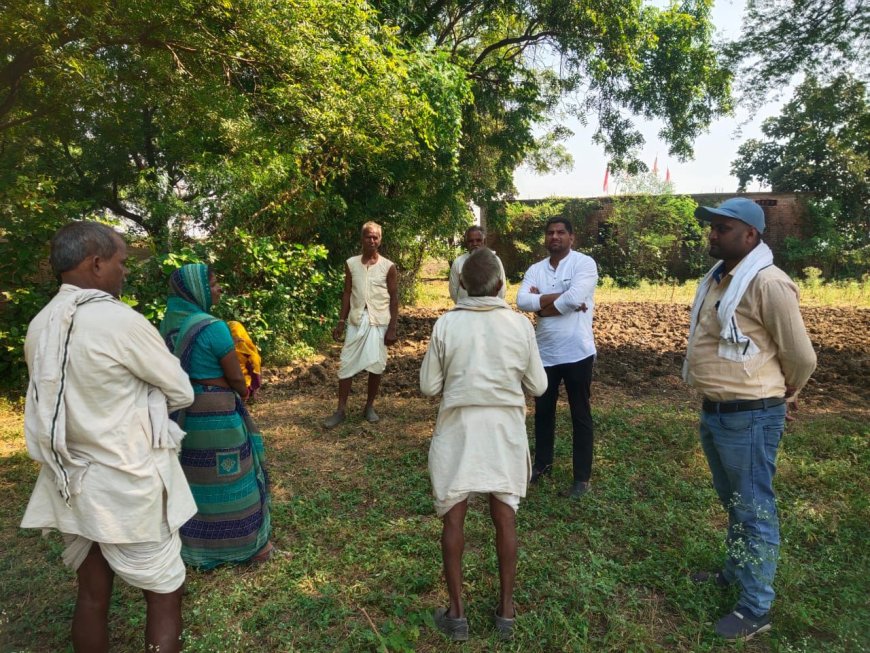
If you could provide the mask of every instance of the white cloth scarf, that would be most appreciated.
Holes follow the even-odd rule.
[[[759,271],[773,264],[773,256],[771,250],[764,242],[760,242],[751,252],[744,257],[732,271],[732,280],[720,300],[717,309],[717,315],[721,327],[718,354],[721,358],[737,362],[746,362],[759,353],[760,349],[753,341],[742,333],[735,318],[735,312],[749,284],[755,277]],[[694,300],[691,313],[689,337],[690,342],[698,322],[700,311],[707,294],[715,281],[714,274],[724,261],[718,261],[700,281]],[[687,366],[684,366],[683,379],[686,380]]]
[[[505,308],[510,309],[510,306],[500,297],[485,296],[481,297],[477,296],[468,296],[459,299],[452,310],[463,310],[486,311],[498,308]]]
[[[118,301],[108,293],[94,289],[78,289],[64,294],[51,313],[48,323],[39,338],[30,372],[30,377],[25,406],[25,437],[30,455],[36,460],[48,466],[54,474],[57,487],[67,506],[71,497],[80,493],[82,480],[90,463],[86,460],[73,457],[67,448],[66,437],[66,419],[65,386],[68,381],[67,372],[70,340],[73,332],[75,313],[80,305],[100,301]]]

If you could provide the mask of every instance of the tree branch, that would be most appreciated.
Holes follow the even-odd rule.
[[[104,200],[106,199],[100,201],[100,206],[109,210],[116,214],[131,220],[150,233],[145,218],[127,209],[116,200]],[[112,185],[116,192],[116,186]]]
[[[481,62],[491,53],[499,49],[512,45],[520,44],[531,45],[539,42],[544,39],[558,35],[558,33],[553,31],[544,31],[536,34],[527,33],[520,36],[507,38],[498,41],[489,45],[480,53],[471,66],[469,70],[474,71]]]

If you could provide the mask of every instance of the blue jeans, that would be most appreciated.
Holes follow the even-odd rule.
[[[713,485],[730,519],[726,541],[727,555],[723,571],[726,581],[739,584],[741,591],[737,607],[746,609],[757,617],[768,613],[774,597],[773,583],[780,544],[779,525],[773,485],[778,447],[784,430],[786,405],[732,413],[700,413],[700,441],[712,474]]]

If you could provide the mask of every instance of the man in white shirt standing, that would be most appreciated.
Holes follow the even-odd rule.
[[[551,472],[553,461],[556,406],[560,384],[564,381],[572,419],[573,441],[573,482],[565,495],[571,498],[579,498],[589,490],[593,453],[593,426],[590,404],[592,369],[596,352],[592,329],[594,303],[593,297],[598,278],[596,262],[590,257],[572,250],[574,235],[572,222],[562,217],[554,217],[547,221],[545,228],[545,244],[550,256],[530,267],[524,277],[516,300],[519,310],[535,312],[537,316],[536,336],[541,358],[548,376],[548,390],[536,400],[535,417],[535,460],[530,483],[535,483]]]
[[[181,432],[170,433],[167,411],[189,406],[194,400],[189,378],[155,329],[145,318],[118,300],[125,277],[126,246],[120,236],[106,225],[79,220],[60,229],[51,242],[51,267],[63,282],[57,294],[29,325],[24,349],[30,377],[25,407],[25,434],[29,455],[42,464],[21,528],[58,529],[64,538],[63,562],[77,573],[78,593],[72,624],[72,648],[77,652],[99,653],[109,651],[108,612],[115,575],[143,591],[148,606],[145,626],[146,650],[172,653],[180,650],[182,593],[185,574],[178,528],[196,513],[196,506],[176,454]]]
[[[486,236],[482,228],[478,225],[473,225],[466,230],[464,237],[464,242],[467,252],[459,256],[452,264],[449,275],[449,291],[451,298],[455,303],[469,295],[460,282],[460,277],[462,269],[469,256],[476,250],[485,246]],[[507,285],[504,268],[500,259],[496,256],[499,272],[499,277],[502,284],[497,296],[503,300],[506,293]]]

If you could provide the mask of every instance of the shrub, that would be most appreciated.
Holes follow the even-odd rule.
[[[790,236],[785,239],[783,257],[783,266],[791,273],[811,266],[820,269],[823,276],[829,279],[859,278],[870,269],[870,237],[852,220],[846,218],[839,202],[832,199],[815,199],[807,202],[806,232],[803,237]]]
[[[707,260],[704,253],[701,227],[694,217],[696,203],[691,198],[664,192],[660,194],[620,196],[613,198],[612,209],[606,220],[607,230],[600,235],[599,242],[589,251],[599,266],[599,271],[612,277],[619,286],[637,287],[641,281],[664,281],[670,277],[683,279],[695,276],[703,270]]]

